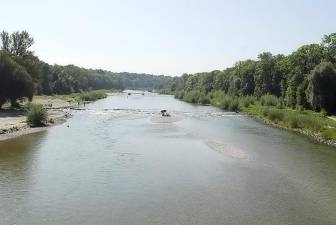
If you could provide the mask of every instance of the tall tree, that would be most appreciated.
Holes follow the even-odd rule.
[[[11,34],[11,44],[10,51],[13,55],[18,56],[22,56],[27,55],[32,53],[29,49],[34,43],[34,39],[31,37],[27,31],[17,31]]]
[[[336,72],[334,66],[329,62],[322,62],[314,69],[308,78],[308,86],[306,92],[307,97],[309,102],[314,109],[317,110],[325,109],[329,113],[335,113],[336,111]]]
[[[3,31],[0,33],[1,41],[1,49],[6,51],[8,52],[10,51],[12,39],[10,37],[9,33],[5,31]]]
[[[257,64],[255,78],[255,85],[256,83],[255,90],[255,94],[259,97],[262,95],[269,93],[269,94],[273,94],[272,91],[272,82],[275,65],[275,61],[273,56],[270,52],[266,52],[258,55],[259,60]]]
[[[322,46],[326,49],[327,55],[327,60],[333,63],[336,63],[336,33],[333,33],[329,35],[325,35],[322,40]]]

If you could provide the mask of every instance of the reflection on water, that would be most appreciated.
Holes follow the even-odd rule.
[[[34,171],[40,143],[45,138],[45,131],[31,136],[26,136],[18,138],[14,141],[5,141],[1,143],[0,156],[0,218],[1,216],[0,222],[7,217],[9,218],[8,212],[13,212],[20,213],[24,212],[23,203],[27,198],[30,189],[34,181]]]
[[[31,135],[0,143],[0,224],[147,224],[336,224],[336,151],[330,147],[313,143],[308,139],[296,134],[262,125],[247,117],[235,114],[222,112],[212,107],[197,106],[178,101],[170,96],[161,96],[147,93],[143,95],[124,95],[112,96],[86,106],[86,110],[72,112],[75,116],[62,125],[54,127],[45,132]],[[150,118],[158,116],[161,109],[167,109],[170,114],[180,119],[168,123],[155,123]]]

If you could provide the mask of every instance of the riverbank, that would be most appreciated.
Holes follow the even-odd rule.
[[[184,93],[175,93],[175,98],[188,102],[205,105],[212,105],[225,111],[241,112],[259,121],[271,126],[288,130],[303,134],[303,135],[307,136],[315,141],[336,147],[336,122],[335,117],[327,117],[324,113],[301,109],[294,109],[286,107],[282,101],[274,96],[264,96],[258,100],[251,96],[240,97],[240,98],[222,94],[221,92],[202,96],[197,96],[190,92]]]
[[[241,112],[255,119],[259,122],[278,128],[287,130],[299,133],[308,137],[314,141],[336,147],[336,141],[335,137],[336,129],[336,124],[333,118],[323,116],[318,113],[313,112],[308,110],[302,111],[285,108],[283,109],[278,109],[275,107],[263,107],[257,104],[246,107],[241,106]],[[295,118],[292,121],[287,118]],[[300,120],[307,120],[304,122],[300,122]],[[303,125],[302,123],[306,123],[308,125]],[[304,119],[300,119],[301,116]]]
[[[84,93],[75,93],[68,95],[35,96],[34,97],[32,103],[37,104],[41,104],[47,109],[48,113],[48,122],[46,126],[42,127],[31,127],[27,125],[25,111],[21,108],[17,109],[13,109],[7,108],[0,110],[0,141],[6,140],[33,133],[44,131],[50,127],[64,123],[66,120],[72,116],[68,111],[69,109],[73,108],[77,108],[82,105],[99,99],[107,97],[108,93],[112,94],[116,92],[110,92],[106,90],[100,90]],[[27,102],[22,102],[19,104],[23,105]]]
[[[43,127],[31,127],[27,125],[25,113],[23,109],[6,109],[0,111],[0,141],[6,140],[33,133],[39,132],[45,130],[49,127],[61,124],[66,121],[67,118],[71,117],[70,113],[65,110],[79,103],[72,103],[56,97],[51,98],[48,96],[36,96],[32,103],[41,104],[47,108],[48,114],[48,124]]]

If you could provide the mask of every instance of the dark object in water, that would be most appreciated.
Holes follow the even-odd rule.
[[[128,93],[128,95],[131,95],[131,93]]]
[[[170,114],[166,111],[168,110],[161,110],[161,115],[163,116],[170,117]]]

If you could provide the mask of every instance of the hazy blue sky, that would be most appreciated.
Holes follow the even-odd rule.
[[[228,1],[204,0],[200,1],[172,0],[145,0],[141,1],[129,0],[112,1],[96,0],[92,1],[78,0],[74,1],[20,0],[1,0],[0,29],[11,31],[24,29],[30,32],[35,39],[34,50],[39,57],[51,64],[73,64],[89,68],[100,68],[116,71],[142,72],[158,74],[180,75],[186,73],[223,69],[234,64],[237,60],[256,58],[257,54],[264,51],[287,54],[303,44],[320,42],[322,35],[336,32],[336,0],[283,0],[279,1],[263,0],[242,0]]]

